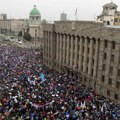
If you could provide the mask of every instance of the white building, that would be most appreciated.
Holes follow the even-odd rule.
[[[105,4],[103,7],[103,9],[102,14],[97,17],[97,22],[104,22],[106,26],[107,25],[114,25],[114,21],[115,23],[114,18],[117,13],[118,13],[117,8],[118,7],[115,3],[111,2],[112,3]]]
[[[38,40],[43,37],[42,33],[43,35],[42,28],[41,15],[39,11],[36,6],[35,4],[34,7],[31,11],[29,15],[29,20],[26,20],[26,21],[23,27],[24,31],[23,29],[23,34],[24,36],[25,32],[29,32],[29,33],[34,40],[36,38]]]

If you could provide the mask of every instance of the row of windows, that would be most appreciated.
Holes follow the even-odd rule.
[[[114,99],[116,100],[120,99],[119,98],[118,94],[114,94]],[[110,96],[111,96],[111,94],[110,90],[107,90],[107,95]]]
[[[111,57],[111,61],[114,62],[115,55],[112,54]],[[107,58],[107,53],[106,54],[105,52],[103,57],[105,61]]]
[[[120,87],[120,82],[118,81],[117,80],[115,86],[118,90]],[[108,81],[108,85],[112,85],[113,83],[111,78],[109,78]],[[105,81],[105,76],[103,74],[101,82],[104,83]]]

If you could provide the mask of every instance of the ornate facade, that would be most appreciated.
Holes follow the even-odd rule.
[[[108,3],[103,6],[103,9],[102,14],[100,14],[97,18],[97,22],[102,22],[106,25],[111,25],[114,26],[112,25],[119,26],[120,24],[120,13],[118,10],[117,12],[117,7],[118,7],[115,3],[111,2],[112,3]]]
[[[44,60],[45,64],[49,67],[57,70],[60,72],[65,72],[75,77],[81,81],[81,82],[94,88],[97,92],[114,101],[118,103],[120,103],[120,53],[120,29],[109,28],[103,27],[105,26],[101,23],[90,22],[80,21],[59,21],[52,24],[45,24],[44,27],[44,41],[43,45],[44,51],[43,50]]]

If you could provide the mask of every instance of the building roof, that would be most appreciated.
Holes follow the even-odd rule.
[[[40,17],[40,12],[39,11],[36,7],[36,5],[33,6],[35,7],[31,10],[30,15],[30,16],[39,15]]]
[[[108,3],[103,6],[103,7],[114,8],[112,7],[117,8],[118,7],[115,3],[111,2],[112,3]]]

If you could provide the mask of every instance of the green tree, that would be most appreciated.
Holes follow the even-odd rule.
[[[28,32],[26,32],[23,37],[25,40],[30,41],[31,41],[32,37],[31,36]]]
[[[22,36],[22,32],[21,30],[18,34],[18,36]]]

